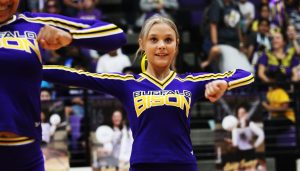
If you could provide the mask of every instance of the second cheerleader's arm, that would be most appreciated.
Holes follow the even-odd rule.
[[[97,20],[86,20],[75,18],[68,17],[60,15],[55,14],[39,13],[32,13],[26,12],[18,15],[19,18],[26,20],[28,22],[34,23],[41,24],[41,27],[46,26],[51,26],[66,31],[70,34],[72,38],[71,45],[73,45],[87,48],[99,50],[103,52],[107,52],[118,48],[125,44],[126,44],[126,37],[122,29],[118,27],[114,24],[101,21]]]
[[[43,80],[68,86],[72,86],[84,88],[102,92],[107,93],[119,98],[123,95],[126,90],[125,82],[127,81],[134,80],[134,76],[130,74],[120,74],[98,73],[92,73],[74,69],[62,66],[50,65],[43,65]]]

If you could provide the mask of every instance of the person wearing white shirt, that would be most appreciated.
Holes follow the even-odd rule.
[[[252,3],[247,0],[239,0],[238,6],[239,6],[240,11],[242,15],[242,30],[244,33],[248,31],[249,27],[254,19],[255,17],[255,7]]]
[[[252,121],[250,121],[249,108],[247,105],[243,105],[238,106],[236,110],[236,114],[238,118],[239,122],[239,126],[238,127],[233,129],[232,132],[232,145],[238,149],[236,156],[237,155],[239,159],[240,160],[245,160],[247,161],[252,160],[256,158],[255,149],[262,145],[263,144],[265,139],[265,135],[263,129],[256,123]]]
[[[97,63],[96,70],[97,73],[112,73],[116,72],[118,73],[122,73],[123,69],[127,67],[131,66],[131,64],[130,60],[128,56],[122,53],[121,49],[119,49],[107,53],[100,57]]]

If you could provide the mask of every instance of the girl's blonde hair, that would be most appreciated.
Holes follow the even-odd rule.
[[[139,39],[144,40],[148,36],[149,32],[153,25],[157,24],[161,24],[162,23],[166,24],[171,27],[174,31],[176,35],[176,39],[177,45],[178,47],[179,41],[179,33],[177,27],[174,22],[170,19],[159,15],[155,15],[146,20],[143,26],[139,35]],[[144,50],[143,50],[140,45],[138,49],[136,52],[134,60],[136,60],[138,57],[143,55],[144,54]],[[174,60],[171,66],[171,69],[175,69],[175,60]],[[177,56],[177,53],[176,54]]]

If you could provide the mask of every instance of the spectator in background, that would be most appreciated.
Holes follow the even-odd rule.
[[[292,122],[293,123],[295,123],[295,114],[293,110],[289,105],[291,101],[288,94],[284,89],[279,86],[273,85],[274,86],[270,86],[268,91],[266,95],[266,102],[265,100],[262,104],[265,109],[269,112],[269,118],[284,118]]]
[[[51,99],[51,95],[50,91],[46,89],[42,89],[40,94],[40,98],[41,102],[50,101]]]
[[[250,161],[257,158],[255,154],[255,149],[262,145],[265,139],[265,135],[262,128],[258,126],[258,124],[250,120],[249,112],[250,110],[249,106],[246,104],[240,104],[236,109],[236,114],[239,123],[237,128],[232,129],[232,145],[238,149],[237,154],[238,158],[238,162],[239,161],[243,160]],[[256,166],[253,167],[249,166],[248,170],[256,170]]]
[[[239,10],[240,10],[242,15],[241,24],[241,28],[243,33],[247,33],[255,17],[255,7],[252,2],[251,2],[247,0],[239,0],[238,7],[239,5]]]
[[[137,13],[139,10],[139,0],[122,0],[122,8],[125,18],[124,18],[125,20],[124,21],[127,28],[127,33],[129,34],[133,34],[134,32],[135,22],[137,17]]]
[[[299,39],[300,37],[298,33],[297,34],[295,25],[291,24],[289,24],[287,28],[287,35],[288,41],[287,48],[294,48],[296,54],[299,55],[300,53],[300,44],[299,46],[300,39]]]
[[[70,46],[65,48],[65,53],[61,60],[63,61],[63,65],[69,67],[78,68],[84,68],[84,70],[88,70],[89,66],[89,59],[82,54],[79,48],[78,48],[74,46]]]
[[[234,0],[214,0],[211,5],[208,11],[208,17],[207,15],[208,20],[206,32],[204,35],[203,49],[206,54],[208,54],[210,50],[211,47],[218,44],[224,44],[229,45],[236,48],[237,49],[239,49],[240,45],[240,41],[242,37],[240,30],[239,24],[241,17],[239,9],[237,5]]]
[[[228,45],[216,45],[211,48],[211,49],[207,60],[202,62],[200,65],[202,69],[203,69],[210,65],[214,60],[219,59],[217,60],[218,66],[218,71],[215,72],[226,72],[228,71],[237,69],[242,68],[247,71],[250,72],[254,73],[254,69],[251,65],[246,55],[241,51],[240,50]]]
[[[285,7],[283,0],[270,0],[269,5],[271,10],[271,14],[272,20],[276,25],[276,27],[272,28],[271,31],[273,33],[272,31],[280,31],[281,29],[285,29],[287,26],[288,20],[288,16],[285,10],[286,10]]]
[[[141,27],[146,19],[147,19],[156,14],[158,14],[162,16],[170,18],[174,18],[175,11],[179,8],[179,5],[177,0],[140,0],[140,7],[143,13],[142,15],[137,23],[138,26]]]
[[[99,73],[110,73],[115,72],[122,73],[123,69],[127,67],[131,66],[131,64],[130,60],[128,56],[122,53],[121,49],[117,49],[119,50],[114,50],[106,54],[105,54],[99,58],[96,68],[96,72]]]
[[[258,65],[258,76],[261,80],[262,81],[267,83],[280,81],[298,81],[300,77],[297,77],[297,65],[299,64],[299,60],[295,55],[295,50],[293,49],[287,49],[286,51],[286,46],[287,40],[285,34],[284,34],[280,32],[277,32],[272,35],[272,49],[271,51],[267,51],[259,58]],[[280,80],[274,80],[273,77],[280,78]]]
[[[48,120],[50,119],[46,116],[50,114],[46,114],[45,111],[42,111],[41,114],[41,119],[42,135],[42,145],[46,145],[50,142],[51,138],[54,134],[56,129],[56,126],[50,124]]]
[[[44,8],[44,6],[45,0],[27,0],[28,7],[30,12],[42,12]]]
[[[41,111],[41,118],[42,136],[42,145],[47,145],[50,141],[51,137],[54,133],[56,129],[56,125],[50,125],[49,121],[50,115],[51,115],[55,113],[62,113],[58,111],[61,110],[62,110],[62,103],[59,101],[53,101],[50,90],[46,89],[42,89],[40,94],[41,106],[42,110]]]
[[[261,8],[260,6],[260,10],[259,14],[258,19],[254,20],[252,24],[252,30],[253,32],[257,32],[258,30],[258,24],[261,19],[268,20],[270,22],[269,26],[271,23],[271,15],[270,9],[268,5],[269,4],[262,4]]]
[[[284,0],[285,10],[287,13],[287,14],[291,14],[289,13],[294,10],[296,7],[297,9],[297,2],[298,4],[299,0]]]
[[[120,146],[119,163],[119,171],[128,171],[130,166],[129,160],[130,162],[130,157],[132,149],[133,139],[132,133],[130,128],[126,127],[126,125],[125,124],[122,130],[122,137]]]
[[[57,113],[58,114],[64,119],[63,115],[64,111],[64,106],[63,101],[55,99],[55,91],[50,91],[49,89],[43,88],[42,88],[40,96],[41,102],[41,108],[44,113],[45,113],[47,118],[51,114]]]
[[[61,12],[61,5],[58,0],[47,0],[45,3],[44,9],[43,11],[47,13],[58,14],[62,13]]]
[[[96,0],[82,0],[83,4],[82,5],[82,9],[78,12],[77,17],[81,19],[88,20],[99,20],[103,19],[102,13],[99,9],[95,8],[96,2]],[[80,51],[84,57],[85,56],[88,60],[89,64],[89,71],[95,71],[96,61],[98,60],[99,56],[98,52],[95,50],[84,48],[80,48]]]
[[[271,46],[270,33],[269,34],[270,28],[270,23],[268,19],[262,18],[258,21],[258,31],[256,32],[251,33],[248,38],[248,42],[249,44],[247,52],[248,59],[250,60],[253,66],[257,67],[257,62],[260,56],[267,50],[271,50]]]
[[[75,17],[79,11],[83,8],[83,5],[82,0],[63,0],[63,6],[64,4],[63,10],[64,8],[63,13],[64,15],[72,17]]]
[[[112,142],[113,147],[112,154],[113,157],[118,160],[119,165],[121,169],[127,166],[129,169],[129,161],[131,152],[131,148],[133,141],[132,135],[131,131],[127,127],[123,118],[123,115],[121,110],[115,110],[112,115],[111,122],[112,120],[112,127],[114,132]]]
[[[280,31],[281,29],[278,24],[279,23],[273,20],[275,19],[273,19],[271,14],[271,10],[267,2],[266,4],[262,4],[261,8],[260,9],[260,14],[258,18],[259,19],[254,20],[252,24],[252,30],[253,32],[257,32],[258,30],[258,24],[261,19],[265,19],[269,21],[270,25],[269,23],[270,31],[268,32],[272,33]]]
[[[289,17],[289,22],[293,24],[294,24],[295,28],[296,26],[296,31],[298,34],[299,36],[300,34],[300,1],[297,1],[297,4],[295,9],[290,12]]]
[[[95,8],[96,3],[95,0],[81,0],[83,1],[82,5],[82,9],[78,12],[77,17],[81,19],[90,20],[96,20],[94,19],[101,20],[102,18],[102,12],[98,9]]]
[[[112,128],[114,132],[113,135],[112,142],[113,146],[112,155],[115,159],[118,159],[120,154],[120,150],[122,135],[122,130],[124,126],[123,117],[123,115],[121,111],[119,110],[115,110],[112,114],[111,120],[112,122]]]

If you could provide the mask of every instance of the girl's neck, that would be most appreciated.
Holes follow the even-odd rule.
[[[164,80],[170,73],[172,71],[168,68],[170,67],[162,69],[155,68],[155,69],[150,66],[148,66],[146,72],[147,73],[152,76],[161,81]]]
[[[282,48],[278,48],[280,49],[274,49],[274,51],[273,51],[276,57],[280,59],[284,58],[285,54],[284,49]]]
[[[283,54],[284,53],[284,49],[282,48],[277,48],[279,49],[274,49],[274,53],[277,54]]]

